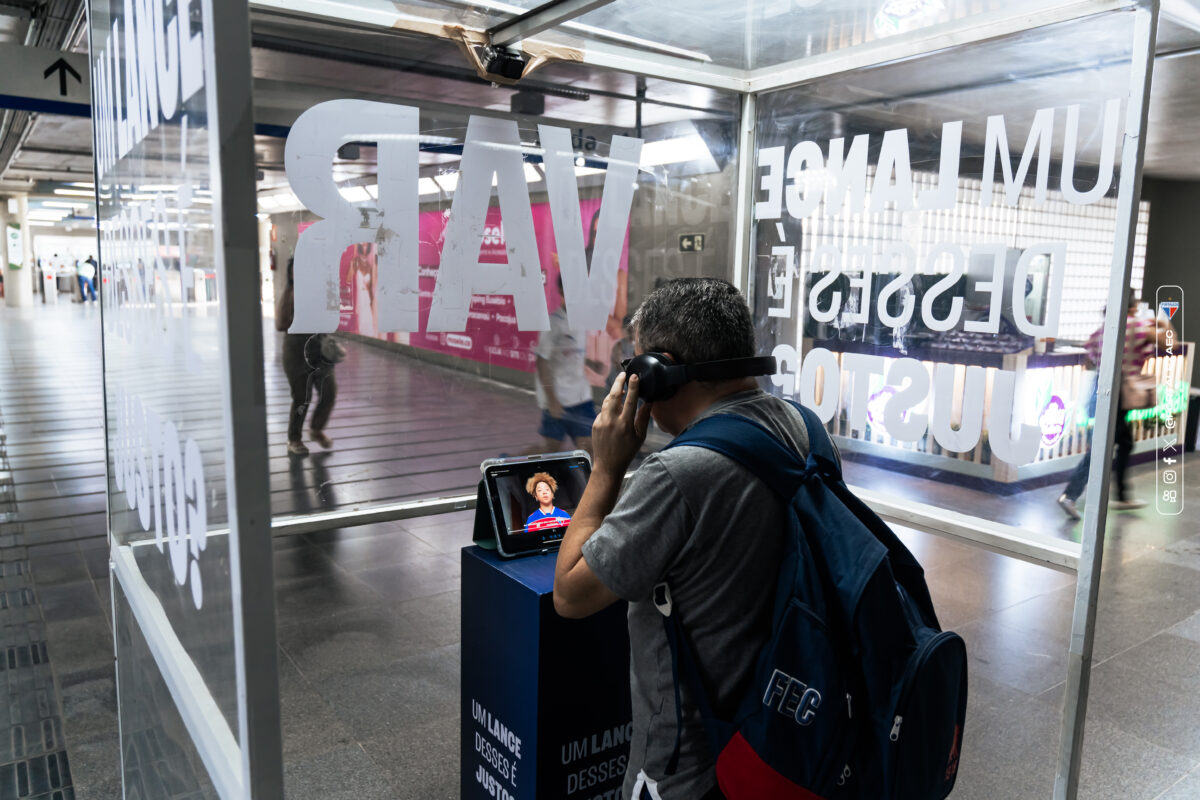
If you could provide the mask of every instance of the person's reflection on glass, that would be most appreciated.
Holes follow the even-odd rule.
[[[311,470],[305,469],[305,462],[300,459],[289,459],[288,473],[292,499],[291,513],[296,516],[305,516],[336,503],[326,464],[332,453],[315,453],[311,459]],[[283,562],[288,575],[293,578],[333,574],[332,566],[338,540],[331,531],[322,531],[315,534],[306,534],[307,543],[284,549],[291,564]],[[331,590],[335,590],[337,585],[331,585]]]
[[[289,485],[292,498],[291,511],[294,515],[301,516],[313,512],[316,507],[310,494],[306,480],[307,471],[303,462],[298,459],[288,459],[288,469]]]
[[[322,509],[327,509],[338,505],[337,492],[337,485],[331,480],[327,462],[333,454],[329,452],[321,452],[313,454],[310,460],[311,466],[311,477],[317,506]]]
[[[526,532],[562,527],[568,524],[571,518],[569,514],[554,505],[554,497],[558,487],[556,480],[547,472],[537,472],[526,481],[526,491],[538,501],[538,507],[526,520],[525,528]]]
[[[294,258],[289,258],[287,272],[287,285],[279,300],[276,310],[276,329],[285,333],[283,348],[283,368],[289,384],[292,399],[287,434],[287,450],[290,455],[304,456],[310,452],[300,436],[314,388],[317,393],[317,404],[311,420],[310,433],[312,440],[327,449],[332,447],[334,441],[323,432],[336,401],[337,386],[333,367],[345,357],[345,351],[335,339],[323,334],[287,333],[294,318]]]

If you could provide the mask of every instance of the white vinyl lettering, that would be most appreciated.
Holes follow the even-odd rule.
[[[824,176],[824,158],[819,146],[813,141],[803,141],[794,146],[788,156],[786,174],[788,181],[784,195],[789,216],[795,219],[803,219],[816,211],[821,201],[823,186],[813,187],[818,174]]]
[[[1054,336],[1058,329],[1066,271],[1066,243],[1039,243],[1027,247],[1020,255],[1013,280],[1014,289],[1012,303],[1013,318],[1019,331],[1026,335],[1037,337]],[[1046,267],[1049,271],[1049,282],[1044,323],[1039,325],[1031,322],[1024,310],[1024,287],[1036,260],[1046,258]]]
[[[957,246],[946,244],[937,244],[932,247],[926,260],[926,273],[936,274],[935,266],[941,255],[948,255],[951,259],[951,267],[946,276],[934,284],[922,297],[922,320],[929,329],[935,331],[949,331],[956,327],[961,317],[964,301],[960,296],[952,296],[950,310],[945,318],[939,319],[934,315],[934,303],[954,286],[965,273],[965,260],[962,250]]]
[[[935,186],[923,191],[918,198],[917,205],[922,210],[941,210],[954,208],[957,198],[957,185],[963,125],[962,121],[943,123],[941,142],[938,181]]]
[[[839,388],[841,384],[841,370],[834,353],[824,348],[815,348],[804,355],[800,372],[800,402],[815,411],[822,422],[826,424],[832,420],[837,410],[839,402]],[[823,393],[821,402],[817,404],[816,389],[818,385],[828,388]]]
[[[871,211],[877,213],[883,211],[888,203],[892,204],[897,210],[904,211],[912,208],[914,204],[914,195],[908,143],[908,131],[904,129],[885,131],[871,194]]]
[[[1014,176],[1009,155],[1004,116],[998,115],[989,117],[987,121],[980,205],[985,208],[991,206],[997,154],[1001,165],[1005,189],[1005,201],[1008,206],[1016,205],[1032,160],[1036,157],[1038,164],[1034,205],[1041,205],[1045,203],[1051,157],[1051,140],[1053,133],[1055,112],[1053,108],[1044,108],[1036,112],[1019,165]]]
[[[1106,195],[1113,179],[1121,102],[1119,98],[1107,100],[1104,110],[1104,122],[1100,161],[1096,182],[1088,192],[1079,192],[1075,187],[1074,182],[1080,105],[1068,106],[1062,169],[1061,190],[1071,204],[1084,205],[1096,202]]]
[[[774,220],[780,218],[783,189],[785,149],[781,147],[761,148],[758,153],[758,166],[765,171],[760,180],[759,187],[766,195],[766,199],[755,204],[755,217],[760,220]]]
[[[772,247],[772,257],[782,257],[784,261],[784,275],[777,278],[772,272],[768,293],[772,300],[782,302],[782,306],[769,306],[767,312],[769,317],[791,318],[793,311],[793,286],[796,280],[796,266],[795,249],[792,245]],[[799,284],[803,286],[803,275]]]
[[[1036,457],[1041,441],[1041,431],[1039,426],[1030,424],[1016,424],[1017,434],[1013,435],[1014,423],[1019,422],[1013,419],[1014,402],[1017,395],[1016,374],[1007,370],[999,370],[994,373],[988,425],[988,442],[994,456],[1011,464],[1024,464],[1032,462]]]
[[[135,512],[138,523],[144,531],[154,530],[154,542],[158,550],[168,555],[173,578],[178,586],[189,585],[195,608],[202,608],[202,580],[198,562],[207,540],[206,484],[200,449],[192,438],[183,439],[177,426],[147,409],[139,397],[128,392],[118,383],[109,381],[113,388],[115,428],[111,433],[117,489],[125,492],[127,508]]]
[[[832,322],[841,311],[842,295],[840,290],[833,291],[828,309],[819,309],[820,295],[842,275],[842,253],[836,246],[828,244],[816,245],[813,254],[813,273],[825,273],[814,285],[808,299],[808,313],[817,322]]]
[[[336,100],[309,107],[293,125],[285,147],[285,165],[292,190],[307,208],[323,218],[301,232],[295,251],[295,314],[291,333],[322,333],[337,330],[340,306],[339,255],[347,247],[360,242],[375,242],[379,268],[378,311],[381,331],[418,331],[418,197],[419,111],[414,107],[354,100]],[[473,296],[512,295],[518,330],[548,330],[549,318],[518,129],[514,121],[472,116],[468,122],[458,184],[450,210],[426,330],[430,332],[465,332]],[[590,265],[584,241],[569,130],[540,125],[547,189],[569,323],[576,330],[602,330],[616,298],[620,257],[635,189],[642,139],[614,136],[611,145]],[[378,202],[352,204],[343,198],[332,176],[332,161],[340,145],[365,140],[378,143]],[[504,246],[506,263],[479,263],[480,244]],[[493,177],[498,191],[503,224],[486,225]]]
[[[163,117],[169,120],[174,118],[178,109],[180,88],[179,81],[180,63],[179,20],[177,15],[164,22],[165,2],[152,2],[152,32],[155,39],[155,63],[160,106]]]
[[[885,244],[881,258],[881,271],[887,273],[893,271],[896,260],[900,261],[897,277],[888,282],[880,290],[877,313],[885,325],[892,328],[905,327],[911,320],[915,306],[915,296],[911,291],[904,295],[900,314],[892,315],[887,307],[891,297],[909,285],[915,274],[917,263],[917,256],[915,251],[908,243],[892,241]]]
[[[883,424],[888,435],[900,441],[916,442],[926,435],[929,420],[928,415],[911,411],[915,406],[924,401],[929,392],[931,381],[925,367],[920,361],[910,358],[900,358],[891,364],[887,377],[888,385],[898,387],[885,406]]]
[[[872,375],[883,375],[885,371],[886,359],[882,356],[853,353],[844,353],[842,367],[849,376],[850,386],[850,397],[848,405],[850,428],[863,431],[866,427]]]
[[[642,144],[640,139],[614,135],[611,143],[591,264],[587,263],[571,137],[567,129],[539,124],[539,134],[543,147],[547,189],[566,303],[566,311],[569,327],[575,330],[599,330],[604,328],[616,296],[620,256],[631,208]]]
[[[982,418],[985,395],[986,373],[984,367],[970,366],[966,368],[963,392],[961,399],[960,423],[957,430],[951,426],[957,399],[955,395],[955,381],[956,365],[941,363],[936,365],[934,372],[934,394],[931,427],[936,441],[943,449],[953,452],[967,452],[978,444],[982,431]]]
[[[845,248],[845,270],[848,276],[848,282],[851,292],[858,290],[858,311],[847,310],[843,317],[847,324],[866,324],[870,319],[870,303],[873,278],[873,253],[871,247],[865,244],[852,244]]]
[[[549,318],[542,281],[527,183],[524,176],[518,129],[515,121],[473,116],[469,119],[463,150],[460,182],[455,192],[446,229],[440,269],[431,304],[427,327],[428,332],[465,331],[471,297],[476,294],[503,294],[512,296],[519,330],[549,330]],[[496,179],[501,215],[505,222],[507,264],[482,264],[478,260],[493,175]]]
[[[844,153],[845,143],[843,137],[830,140],[827,167],[829,176],[827,180],[825,199],[827,213],[834,214],[842,213],[848,197],[849,206],[844,211],[851,214],[860,213],[864,210],[866,191],[869,137],[866,133],[854,137],[848,153]]]
[[[418,163],[419,113],[415,107],[355,100],[335,100],[308,108],[295,122],[285,144],[285,167],[291,189],[305,206],[322,218],[301,233],[294,254],[295,314],[290,333],[319,333],[335,331],[338,325],[340,300],[339,255],[349,246],[363,242],[376,243],[379,274],[378,303],[380,331],[416,330],[418,326]],[[379,188],[377,204],[353,205],[341,196],[332,176],[332,162],[339,147],[350,141],[369,141],[378,143]]]
[[[781,387],[785,396],[794,396],[799,388],[797,382],[800,358],[795,347],[788,344],[777,344],[771,354],[777,360],[778,371],[770,376],[770,380],[773,386]]]
[[[121,15],[114,18],[108,34],[103,41],[93,43],[93,101],[96,132],[96,178],[103,179],[114,166],[163,122],[174,120],[190,99],[205,86],[203,35],[201,26],[193,34],[190,16],[190,0],[176,0],[174,16],[166,17],[167,5],[163,0],[124,0]]]
[[[989,296],[989,311],[986,320],[967,320],[963,326],[965,331],[999,334],[1000,314],[1003,302],[1004,282],[1004,273],[1006,264],[1007,248],[1002,244],[980,244],[971,248],[971,257],[982,256],[991,256],[992,270],[990,280],[974,282],[975,292],[986,292]]]

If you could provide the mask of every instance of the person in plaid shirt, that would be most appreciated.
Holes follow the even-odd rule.
[[[1145,361],[1154,356],[1156,346],[1165,346],[1166,333],[1171,327],[1165,320],[1154,318],[1140,318],[1136,316],[1138,301],[1131,296],[1127,316],[1122,368],[1122,380],[1141,374]],[[1113,474],[1115,480],[1116,498],[1110,504],[1113,509],[1137,509],[1145,506],[1146,502],[1130,495],[1126,479],[1126,472],[1133,445],[1132,432],[1121,402],[1121,392],[1116,393],[1117,404]],[[1070,518],[1078,520],[1080,516],[1076,503],[1086,487],[1091,453],[1090,447],[1072,474],[1070,480],[1057,501],[1059,505]],[[1085,348],[1090,364],[1098,368],[1103,341],[1103,325],[1086,340]],[[1096,394],[1094,389],[1089,406],[1089,415],[1095,415]]]

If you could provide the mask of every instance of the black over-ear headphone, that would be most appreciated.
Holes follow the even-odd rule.
[[[665,353],[647,352],[621,363],[627,376],[637,375],[639,379],[638,397],[649,402],[666,400],[673,396],[681,385],[692,381],[701,380],[705,381],[724,380],[774,374],[778,371],[775,357],[771,356],[739,358],[690,364],[677,364]]]

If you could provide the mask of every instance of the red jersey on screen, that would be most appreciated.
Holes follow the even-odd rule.
[[[527,519],[525,527],[526,532],[542,531],[567,526],[570,521],[570,515],[555,506],[550,513],[543,512],[539,509],[534,511]]]

